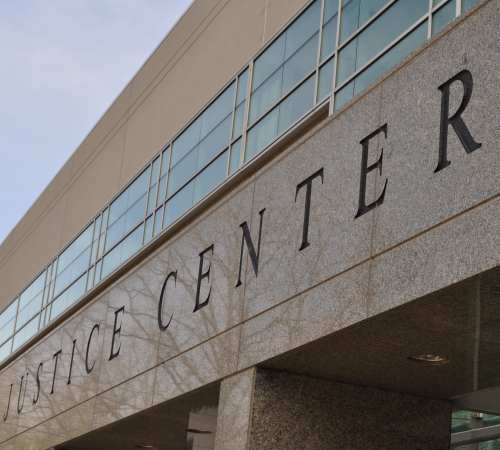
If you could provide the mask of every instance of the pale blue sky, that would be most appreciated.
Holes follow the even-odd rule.
[[[1,243],[29,208],[136,72],[154,50],[189,5],[192,0],[0,0],[0,241]]]

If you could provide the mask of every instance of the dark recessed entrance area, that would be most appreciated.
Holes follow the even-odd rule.
[[[453,401],[461,407],[454,408],[481,411],[500,416],[500,395],[496,389],[500,384],[500,269],[494,269],[370,319],[260,364],[264,369],[294,373],[316,378],[426,397]],[[145,448],[194,450],[214,448],[220,383],[192,394],[171,401],[59,446],[59,449],[71,450],[130,449]]]
[[[205,450],[214,449],[220,387],[219,383],[189,395],[184,396],[112,424],[68,442],[57,446],[57,449],[72,450],[108,450],[112,449],[129,450],[196,450],[201,449]]]

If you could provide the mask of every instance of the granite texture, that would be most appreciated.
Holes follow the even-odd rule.
[[[251,224],[251,233],[254,246],[258,245],[260,218],[258,212],[264,209],[260,257],[257,278],[252,265],[248,262],[244,284],[239,289],[245,289],[244,320],[252,317],[307,289],[336,275],[358,263],[369,258],[373,223],[373,211],[355,219],[358,207],[362,150],[360,141],[379,128],[380,89],[376,89],[343,114],[316,133],[284,158],[261,173],[256,179],[254,203]],[[297,186],[323,168],[323,184],[319,178],[313,180],[309,221],[308,247],[300,250],[303,237],[306,186],[297,192]],[[367,178],[366,196],[368,204],[374,199],[376,183],[375,172],[371,172]],[[368,165],[377,161],[377,138],[371,141]]]
[[[112,288],[109,294],[109,299],[104,330],[104,342],[101,357],[101,365],[104,369],[100,371],[99,378],[98,393],[102,392],[156,366],[160,333],[157,323],[158,301],[164,276],[167,271],[169,258],[169,249],[167,248]],[[116,312],[123,308],[122,312]],[[120,332],[114,332],[121,328]],[[113,357],[111,354],[113,346]]]
[[[500,243],[500,199],[496,198],[403,244],[390,251],[374,258],[371,276],[370,293],[370,317],[383,312],[492,268],[500,265],[500,254],[498,250]]]
[[[252,399],[252,394],[255,377],[255,369],[250,369],[227,378],[222,381],[221,386],[219,402],[219,412],[215,445],[215,450],[247,450],[248,446],[249,431],[251,415]]]
[[[234,189],[205,208],[178,233],[98,297],[0,373],[0,407],[4,408],[10,386],[14,382],[8,420],[0,426],[0,442],[6,448],[48,448],[72,441],[68,448],[109,448],[118,441],[128,445],[158,424],[167,416],[172,429],[158,431],[180,448],[186,444],[185,428],[193,411],[181,405],[191,393],[222,382],[218,450],[246,448],[254,369],[231,375],[254,366],[309,374],[325,381],[259,372],[250,448],[325,448],[325,442],[349,448],[391,448],[395,428],[402,431],[400,448],[444,448],[426,446],[428,419],[444,404],[407,395],[446,398],[499,385],[500,313],[498,306],[500,255],[500,196],[497,113],[500,76],[497,71],[500,1],[490,1],[458,27],[451,26],[411,61],[401,65],[379,84],[311,130]],[[450,126],[448,155],[452,165],[436,173],[441,95],[438,86],[465,68],[474,76],[474,91],[462,117],[481,148],[467,156]],[[361,140],[387,122],[387,138],[380,134],[370,142],[368,166],[384,154],[382,175],[375,171],[367,175],[367,204],[379,197],[386,179],[388,183],[384,204],[355,220],[360,188]],[[265,208],[257,278],[245,243],[241,286],[237,287],[243,222],[247,221],[255,246],[258,242],[261,209]],[[297,185],[322,168],[324,176],[313,181],[308,240],[311,246],[301,250],[306,187],[297,192]],[[157,321],[159,295],[166,275],[177,269],[177,283],[167,285],[163,317],[173,319],[166,331],[160,332]],[[200,302],[210,294],[209,305],[194,313],[201,252],[213,244],[215,251],[206,253],[203,273],[210,267],[210,279],[201,281]],[[409,354],[438,353],[450,358],[450,364],[430,367],[409,362]],[[96,363],[91,374],[85,373],[85,354],[90,331],[97,322],[102,328],[94,336],[88,360]],[[20,415],[16,410],[20,377],[29,372],[25,405]],[[450,111],[456,110],[463,93],[459,82],[451,86]],[[110,361],[115,310],[126,308],[118,317],[115,350],[121,354]],[[39,401],[33,406],[38,363],[44,362]],[[349,436],[361,439],[373,430],[374,442],[341,440]],[[67,384],[74,339],[76,343],[71,384]],[[53,392],[54,353],[61,349]],[[336,434],[339,424],[357,433]],[[336,384],[332,381],[367,386],[360,388]],[[274,427],[274,419],[283,420],[284,429]],[[302,441],[307,428],[311,442]],[[382,393],[374,387],[401,393]],[[479,291],[481,312],[476,312]],[[320,421],[326,412],[330,422]],[[438,443],[448,431],[436,437]]]
[[[53,448],[66,441],[90,431],[92,422],[95,399],[91,399],[52,418],[16,436],[15,445],[15,450],[43,450]]]
[[[22,404],[24,393],[26,386],[26,356],[19,359],[16,363],[7,368],[2,374],[0,380],[0,442],[7,441],[19,433],[18,423],[19,415],[17,411],[19,396],[19,392],[21,384],[21,377],[24,376],[23,383],[23,393],[21,396],[21,404]],[[7,414],[7,420],[3,420]],[[28,400],[25,404],[30,402]]]
[[[402,242],[454,216],[459,213],[500,193],[500,180],[497,175],[500,169],[500,155],[498,151],[500,132],[498,121],[500,74],[498,70],[498,53],[500,5],[497,1],[491,1],[461,24],[451,30],[408,64],[383,82],[382,89],[381,123],[388,123],[388,136],[384,146],[383,170],[389,181],[385,202],[376,212],[373,252],[377,254]],[[463,70],[469,70],[473,78],[473,88],[470,101],[461,116],[475,141],[483,146],[467,155],[452,126],[448,126],[448,159],[452,164],[434,174],[439,155],[441,106],[442,92],[437,88]],[[464,94],[463,84],[459,80],[451,85],[449,111],[450,117],[457,111]]]
[[[33,348],[27,355],[27,370],[30,374],[26,397],[26,403],[18,419],[19,432],[32,428],[38,424],[51,418],[60,407],[54,399],[60,398],[64,400],[65,396],[61,394],[67,386],[67,377],[62,376],[62,370],[63,362],[60,354],[58,358],[56,375],[54,381],[55,361],[53,355],[57,352],[62,349],[62,339],[63,331],[60,329],[55,331]],[[44,363],[39,372],[40,384],[40,390],[36,405],[33,402],[38,392],[37,381],[37,371],[41,363]],[[51,394],[53,381],[54,383],[54,393]]]
[[[47,447],[55,447],[78,436],[83,435],[91,431],[96,399],[94,398],[80,404],[73,408],[67,410],[51,419],[47,422],[41,424],[41,428],[48,431]],[[16,440],[16,449],[21,448]]]
[[[0,450],[15,450],[15,442],[16,438],[12,438],[7,441],[0,443]]]
[[[165,325],[172,319],[167,330],[161,333],[158,363],[172,358],[188,349],[224,332],[241,322],[244,289],[235,288],[238,278],[242,233],[240,227],[241,223],[251,220],[253,185],[237,194],[181,237],[171,244],[169,268],[164,276],[173,271],[177,271],[176,282],[172,277],[168,282],[164,298],[163,321]],[[203,274],[210,270],[210,275],[200,280],[199,303],[203,304],[210,295],[208,304],[194,313],[200,268],[200,254],[212,246],[214,250],[205,252],[202,270]],[[247,263],[245,258],[242,269],[243,274]],[[157,306],[159,294],[156,299]]]
[[[500,385],[500,369],[498,355],[500,348],[500,307],[498,303],[500,288],[500,267],[491,270],[373,317],[361,323],[262,362],[261,366],[269,369],[302,373],[315,377],[433,398],[447,399],[470,393],[478,389],[487,389]],[[409,360],[409,355],[432,354],[442,356],[448,360],[448,364],[440,365],[418,364]]]
[[[275,372],[258,369],[256,376],[249,450],[282,449],[326,449],[351,448],[371,450],[388,449],[400,450],[404,448],[409,450],[450,449],[451,404],[447,402],[316,379],[284,372]]]
[[[153,404],[156,405],[224,378],[237,370],[238,347],[240,338],[241,327],[237,327],[210,340],[162,364],[157,367]]]
[[[368,299],[370,263],[365,263],[338,276],[266,312],[245,322],[242,328],[242,335],[239,353],[239,370],[258,364],[265,360],[311,342],[368,318]]]
[[[59,357],[56,381],[54,392],[51,396],[53,414],[58,414],[88,400],[96,395],[101,368],[100,360],[102,351],[105,320],[109,296],[106,294],[94,302],[65,324],[61,331],[61,346],[62,352]],[[101,323],[101,328],[99,334],[94,332],[89,350],[89,367],[96,363],[91,373],[87,374],[85,366],[86,353],[89,337],[94,325]],[[73,340],[76,340],[72,366]],[[34,360],[33,371],[39,368]],[[60,348],[54,348],[52,354],[56,352]],[[35,379],[36,373],[35,371],[33,379]]]
[[[186,450],[190,436],[186,429],[199,427],[214,431],[216,426],[217,406],[219,402],[220,384],[215,384],[197,391],[133,415],[66,442],[58,447],[65,450],[108,450],[114,448],[122,450],[135,450],[137,445],[149,445],[161,450]],[[209,444],[209,448],[213,448],[213,434],[211,435],[197,435],[202,439],[191,439],[192,444]]]
[[[98,429],[117,421],[123,419],[152,406],[154,386],[156,373],[156,367],[98,395],[95,400],[95,408],[92,425],[93,430]]]

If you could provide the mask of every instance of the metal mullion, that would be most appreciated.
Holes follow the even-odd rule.
[[[47,299],[47,305],[49,304],[52,299],[53,289],[54,291],[55,279],[55,274],[56,268],[57,258],[52,261],[52,266],[50,279],[48,288]]]
[[[252,128],[266,116],[266,115],[287,98],[294,92],[296,91],[298,87],[304,83],[308,78],[316,72],[317,68],[315,68],[308,73],[288,92],[279,99],[270,107],[255,120],[248,128],[249,131]]]
[[[432,35],[432,18],[433,20],[432,14],[433,4],[433,0],[429,0],[429,4],[428,21],[428,28],[427,39],[430,39]]]
[[[1,348],[10,338],[11,340],[13,336],[11,334],[11,336],[4,340],[0,345]]]
[[[67,286],[65,287],[63,291],[60,292],[54,300],[58,299],[61,295],[74,285],[79,279],[80,278],[89,270],[87,268],[87,271],[83,272],[74,280]]]
[[[52,300],[49,306],[47,306],[46,320],[46,324],[50,323],[51,319],[51,314],[53,303],[53,301]],[[50,305],[50,312],[48,309]]]
[[[145,220],[143,220],[137,224],[133,229],[126,234],[115,244],[111,247],[108,251],[104,252],[101,259],[102,259],[110,253],[138,228],[140,225],[145,223]],[[75,281],[71,283],[68,287],[72,285],[76,280]],[[154,213],[156,213],[156,209],[155,208]]]
[[[105,232],[101,233],[102,225],[104,217],[104,213],[102,211],[101,214],[101,220],[100,227],[96,241],[97,250],[96,251],[94,265],[99,259],[99,251],[101,236],[103,236]],[[108,217],[109,215],[109,210],[108,212]],[[110,206],[106,207],[109,208],[109,207]],[[106,208],[103,210],[104,211]]]
[[[152,179],[154,162],[155,162],[156,158],[153,158],[153,159],[149,165],[150,172],[148,180],[147,198],[146,201],[144,216],[146,216],[150,198],[151,192],[152,187],[151,184]],[[158,173],[160,173],[161,169],[161,163],[160,165]],[[156,192],[155,194],[155,204],[156,202]],[[160,153],[160,158],[161,156],[161,151]]]
[[[156,211],[160,205],[157,205],[158,198],[160,185],[161,175],[161,169],[163,164],[164,152],[169,148],[169,153],[166,172],[165,173],[166,181],[165,179],[164,198],[162,202],[163,205],[165,203],[167,194],[169,177],[170,173],[170,167],[172,155],[172,143],[167,144],[160,152],[161,158],[161,163],[159,169],[157,184],[156,194],[154,207],[151,215],[154,215]],[[147,214],[147,208],[146,213],[144,219],[144,226],[146,221],[150,216],[150,214]]]
[[[248,67],[250,69],[249,76],[249,82],[246,100],[249,104],[250,100],[248,93],[251,87],[253,61],[269,47],[276,39],[280,35],[312,4],[313,0],[310,0],[279,30],[271,37],[266,46],[259,50],[259,52],[249,61],[249,65],[241,69],[236,73],[235,77],[239,77]],[[172,144],[176,138],[180,136],[220,95],[229,87],[232,81],[228,81],[193,117],[187,124],[172,137],[167,146],[171,146],[171,153],[173,148]],[[140,174],[128,182],[109,202],[107,202],[103,207],[100,214],[107,208],[109,208],[113,201],[121,195],[137,178]],[[242,155],[244,154],[246,137],[246,129],[243,130],[242,136],[243,140],[242,147]],[[56,257],[57,260],[67,247],[74,242],[70,242]],[[102,238],[105,239],[107,235],[107,223]],[[99,233],[97,245],[99,245],[101,237],[101,233]],[[51,300],[52,293],[49,292],[47,301]],[[154,160],[157,155],[156,155],[151,159]],[[108,215],[108,224],[109,222],[109,213]],[[167,183],[168,181],[168,174],[167,176]]]
[[[335,47],[335,55],[333,79],[330,107],[329,110],[329,115],[333,114],[335,107],[335,93],[337,73],[337,69],[339,62],[339,56],[338,58],[340,39],[341,22],[342,4],[342,0],[338,0],[337,26],[336,40]]]
[[[16,334],[17,328],[18,315],[19,311],[20,299],[20,294],[17,298],[17,305],[15,318],[14,323],[13,336]]]
[[[96,219],[94,219],[94,224],[92,232],[91,240],[89,248],[90,248],[89,257],[87,266],[87,270],[89,269],[92,264],[92,254],[94,242],[93,238],[95,231],[96,223]],[[74,262],[85,250],[72,261]]]
[[[441,9],[441,8],[445,6],[453,0],[442,0],[439,4],[433,7],[431,12],[434,13]],[[456,7],[455,14],[457,9]],[[458,5],[458,0],[457,3]]]
[[[162,204],[160,207],[158,207],[155,213],[159,211],[161,208],[161,218],[160,231],[157,233],[160,234],[163,229],[163,226],[165,214],[165,210],[166,206]],[[152,233],[153,235],[154,229],[154,219],[153,222]]]
[[[159,159],[158,172],[156,182],[156,187],[154,195],[155,197],[154,202],[154,206],[153,211],[155,210],[157,202],[159,189],[159,185],[161,172],[161,168],[163,157],[163,155],[161,151],[159,155]],[[144,214],[144,219],[142,220],[145,220],[147,213],[149,197],[149,192],[151,188],[151,186],[148,190],[148,198],[146,202]],[[151,170],[150,177],[151,179],[152,177],[154,159],[150,169]]]
[[[361,26],[341,44],[338,45],[338,50],[340,50],[349,44],[353,40],[363,31],[379,18],[382,14],[386,11],[394,4],[399,0],[391,0],[383,7],[373,16],[366,22]]]
[[[253,75],[254,63],[255,59],[252,59],[248,67],[249,72],[248,77],[247,91],[245,108],[244,121],[242,135],[242,147],[238,169],[243,165],[245,158],[246,146],[247,130],[249,115],[251,99],[251,92],[252,94],[251,88],[253,80]]]
[[[46,272],[44,283],[43,291],[42,296],[42,311],[45,306],[45,305],[46,297],[45,299],[46,294],[47,284],[47,280],[51,281],[50,280],[50,276],[49,269],[51,273],[51,264],[49,264],[46,268],[45,270]]]
[[[17,302],[16,313],[14,319],[14,324],[13,331],[11,337],[12,339],[10,351],[11,354],[13,350],[14,337],[16,333],[17,322],[19,309],[20,300],[20,296],[19,294],[17,298]]]
[[[231,142],[233,138],[233,132],[235,116],[236,109],[238,105],[236,105],[237,95],[238,90],[240,81],[239,76],[235,78],[235,90],[233,104],[233,112],[232,117],[230,134],[229,149],[229,153],[227,162],[226,173],[226,179],[229,174],[230,160],[232,150],[232,146]]]
[[[223,150],[222,150],[207,163],[185,182],[176,190],[165,200],[165,203],[169,200],[174,196],[188,184],[192,181],[204,170],[214,161],[226,151],[228,150],[229,146],[225,146]]]
[[[25,326],[37,316],[35,315],[39,315],[40,313],[40,311],[38,311],[38,312],[29,318],[22,326],[20,330],[16,330],[18,331],[22,330]],[[14,334],[16,333],[15,331]]]
[[[316,73],[315,87],[314,96],[314,104],[316,104],[318,100],[318,91],[319,71],[319,67],[320,63],[323,33],[324,24],[323,23],[324,19],[324,15],[325,5],[326,0],[322,0],[320,19],[319,37],[318,44],[317,56]]]
[[[258,117],[251,126],[249,126],[247,131],[249,131],[256,125],[270,112],[276,107],[278,106],[294,93],[302,84],[316,72],[316,69],[311,71],[298,82],[293,89],[290,90],[287,94],[282,97],[271,107],[267,109],[265,113]]]
[[[448,3],[449,0],[441,0],[437,5],[433,6],[432,5],[432,0],[430,4],[431,6],[431,12],[434,12],[439,9],[447,3]]]
[[[373,63],[390,50],[397,44],[413,31],[428,19],[428,13],[406,30],[366,63],[362,67],[357,70],[340,85],[336,88],[334,88],[334,94],[340,90],[348,84],[365,70]]]
[[[331,54],[326,55],[323,59],[319,64],[319,66],[322,66],[334,56],[336,56],[337,51],[335,50],[330,53]]]
[[[52,298],[54,295],[56,280],[56,279],[58,275],[58,271],[59,259],[62,253],[58,255],[56,259],[56,269],[54,273],[54,277],[53,279],[54,285],[52,291]]]
[[[95,271],[94,276],[94,280],[93,287],[101,281],[101,277],[103,264],[103,257],[101,257],[96,263],[96,269],[97,267],[97,262],[100,262],[99,268],[99,272]]]
[[[41,326],[45,327],[46,324],[47,312],[49,305],[46,305],[43,311],[42,312],[43,316],[42,321],[43,319],[43,325]]]
[[[110,205],[112,204],[109,204],[107,208],[108,209],[108,213],[106,215],[106,223],[104,229],[104,231],[100,237],[102,237],[102,239],[104,239],[103,247],[103,251],[98,260],[101,259],[101,261],[106,253],[105,244],[106,246],[106,240],[108,228],[109,221],[110,215]]]
[[[461,13],[461,2],[462,4],[461,0],[456,0],[456,8],[455,17],[458,17]]]
[[[319,110],[321,106],[326,104],[326,100],[318,105],[314,105],[288,127],[284,131],[278,135],[270,142],[264,147],[260,150],[254,155],[252,157],[249,161],[253,160],[259,155],[263,154],[265,151],[271,147],[291,130],[299,124],[306,118],[315,110]]]
[[[37,314],[39,315],[38,326],[38,330],[39,330],[43,327],[42,320],[42,314],[44,310],[43,307]]]
[[[285,24],[272,35],[264,45],[264,46],[259,49],[251,58],[251,63],[257,59],[292,25],[308,8],[316,0],[308,0]]]
[[[171,163],[173,146],[173,142],[169,144],[170,149],[169,154],[169,158],[167,170],[166,174],[165,193],[165,194],[163,203],[166,208],[167,195],[168,191],[169,176],[170,178]],[[152,237],[152,234],[153,230],[152,230],[151,235]]]
[[[237,141],[241,138],[243,133],[241,135],[240,133],[237,137],[230,141],[229,145],[231,146]]]

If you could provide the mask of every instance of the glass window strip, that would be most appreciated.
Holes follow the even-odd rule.
[[[250,103],[249,99],[253,80],[253,70],[254,62],[282,35],[286,32],[313,3],[311,0],[290,22],[288,26],[283,28],[279,34],[254,56],[249,65],[240,70],[208,104],[178,133],[173,137],[168,145],[152,159],[149,165],[151,171],[153,161],[171,146],[174,141],[193,123],[204,114],[217,99],[235,82],[235,99],[233,104],[232,121],[234,126],[235,108],[246,101],[243,134],[229,137],[228,142],[230,150],[237,141],[242,140],[241,161],[237,167],[241,167],[245,153],[247,132],[253,127],[248,127],[248,118]],[[259,121],[274,108],[283,102],[298,89],[315,71],[317,75],[315,93],[318,88],[320,67],[324,67],[333,57],[335,61],[333,77],[333,87],[336,79],[338,60],[338,52],[347,45],[375,21],[398,0],[390,0],[372,17],[363,24],[343,42],[339,45],[340,24],[342,12],[341,0],[339,0],[339,6],[337,16],[337,32],[335,50],[326,56],[320,54],[322,42],[318,38],[317,55],[318,61],[314,70],[307,74],[291,91],[274,103],[255,123]],[[334,95],[351,82],[365,70],[382,57],[426,20],[431,28],[432,14],[440,9],[447,3],[443,1],[434,7],[430,1],[428,14],[416,23],[359,69],[341,85],[334,89],[330,95]],[[53,263],[49,263],[46,267],[46,280],[42,292],[42,302],[40,312],[45,316],[50,314],[45,306],[52,307],[54,293],[58,270],[59,257],[68,249],[69,245],[59,255]],[[101,232],[97,234],[97,240],[92,238],[90,255],[94,254],[93,250],[97,245],[97,250],[105,242],[109,225],[109,206],[133,184],[141,176],[142,170],[118,195],[114,197],[94,220],[95,233],[98,227],[97,222],[101,218]],[[195,180],[198,175],[200,174],[224,153],[228,151],[226,146],[201,168],[174,193],[160,203],[158,191],[155,194],[159,209],[161,205],[164,209],[168,200]],[[100,269],[102,265],[102,251],[94,257],[90,256],[87,276],[91,278],[90,270],[94,271],[94,282],[100,279]],[[246,97],[240,101],[236,101],[238,77],[243,76],[246,71],[248,76]],[[456,0],[456,12],[455,17],[462,11],[471,6],[476,0]],[[325,0],[322,0],[319,33],[321,38],[324,33]],[[119,245],[133,233],[137,228],[124,235],[116,245]],[[170,171],[172,152],[170,150],[167,177]],[[19,310],[19,298],[17,297],[9,306],[17,302],[17,306]],[[65,267],[67,268],[78,258],[75,258]],[[20,311],[16,311],[15,320],[16,321]],[[229,169],[230,162],[228,157],[227,168]],[[40,318],[40,328],[44,320]],[[140,226],[144,226],[145,218],[143,220]],[[162,176],[158,175],[158,184]],[[106,253],[107,254],[113,249],[109,249]],[[319,64],[320,58],[323,64]],[[230,176],[228,170],[226,176]],[[70,245],[74,244],[77,238]],[[97,260],[94,267],[94,260]],[[167,225],[162,224],[162,228]]]
[[[352,82],[354,79],[366,69],[370,67],[372,64],[389,51],[402,40],[410,34],[417,28],[424,23],[429,20],[428,15],[421,18],[399,36],[393,41],[367,62],[357,70],[338,86],[335,88],[334,93],[336,93]]]
[[[216,155],[193,175],[188,179],[178,188],[175,191],[168,195],[164,203],[165,203],[173,197],[191,182],[202,172],[209,166],[222,154],[227,150],[228,146],[226,146]]]

